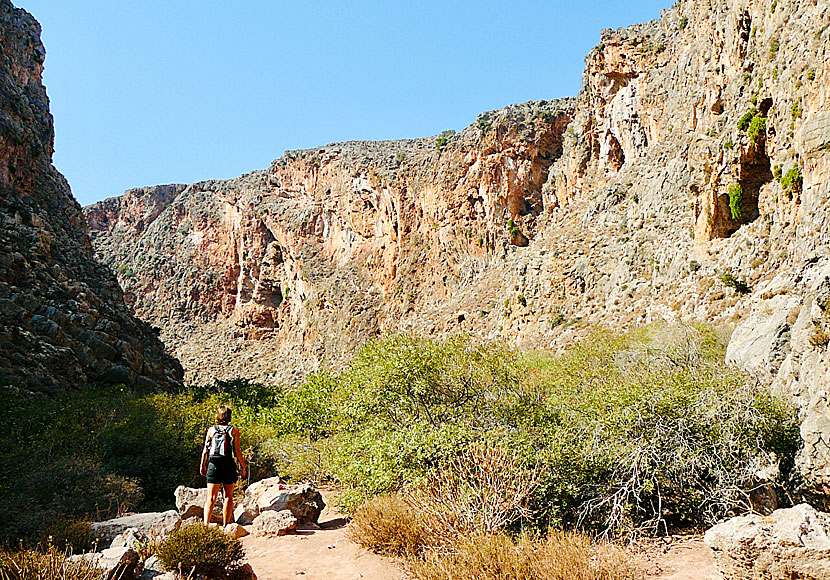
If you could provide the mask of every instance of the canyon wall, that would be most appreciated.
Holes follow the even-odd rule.
[[[122,291],[112,273],[93,258],[82,209],[73,198],[64,177],[51,165],[53,149],[53,124],[41,76],[45,54],[38,24],[26,11],[15,9],[9,0],[0,0],[0,191],[0,386],[38,392],[85,387],[91,382],[124,383],[143,390],[171,389],[181,382],[182,370],[177,361],[168,356],[151,325],[136,319],[124,303]]]
[[[523,346],[558,348],[599,324],[619,328],[657,321],[705,321],[735,329],[727,357],[799,405],[805,447],[799,463],[812,490],[830,492],[827,342],[830,338],[830,275],[828,215],[830,127],[827,4],[810,0],[681,0],[655,21],[601,34],[601,43],[587,55],[582,89],[575,99],[520,104],[483,114],[460,133],[415,140],[346,143],[287,153],[270,167],[233,180],[139,189],[84,209],[98,257],[112,267],[138,315],[159,327],[194,382],[239,376],[289,382],[316,368],[341,361],[361,342],[384,333],[407,331],[431,334],[466,332]]]

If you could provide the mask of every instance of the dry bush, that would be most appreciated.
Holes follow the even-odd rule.
[[[429,530],[434,544],[451,545],[460,534],[497,532],[520,518],[529,516],[528,501],[538,485],[539,472],[536,468],[530,469],[521,464],[519,459],[499,445],[485,442],[472,445],[466,453],[451,460],[447,466],[431,471],[419,487],[413,491],[410,501],[417,512],[423,515],[425,525]]]
[[[413,508],[398,495],[382,495],[365,502],[354,514],[348,531],[352,540],[372,551],[389,556],[410,557],[420,554],[425,544],[425,530],[419,521]]]
[[[622,550],[608,544],[594,544],[585,536],[571,533],[553,532],[547,539],[539,540],[524,538],[514,541],[504,533],[488,534],[475,534],[463,537],[452,550],[430,550],[424,558],[411,562],[411,571],[418,580],[535,580],[543,578],[547,580],[639,580],[643,578],[643,573],[627,561],[626,555]]]
[[[89,562],[84,560],[73,562],[69,561],[66,553],[49,544],[44,550],[22,550],[15,552],[8,552],[0,550],[0,580],[99,580],[101,576],[101,570]]]

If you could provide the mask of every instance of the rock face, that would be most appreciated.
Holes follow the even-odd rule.
[[[792,508],[776,510],[769,516],[752,515],[734,518],[711,528],[705,535],[705,542],[713,550],[717,566],[725,580],[790,580],[796,578],[803,580],[822,580],[830,577],[830,514],[817,512],[807,504],[801,504]]]
[[[830,492],[830,420],[827,409],[830,284],[826,263],[830,256],[830,138],[828,5],[809,1],[724,0],[716,3],[680,0],[653,22],[601,33],[601,43],[587,55],[582,89],[575,99],[521,104],[484,114],[458,134],[403,141],[345,143],[287,153],[268,168],[235,179],[137,190],[84,209],[98,257],[112,266],[139,316],[157,326],[196,382],[240,376],[291,382],[326,363],[339,362],[366,338],[408,330],[432,335],[463,331],[524,346],[555,346],[567,343],[596,323],[619,328],[660,320],[738,324],[729,357],[799,404],[805,447],[799,462],[808,485],[818,493]]]
[[[41,76],[45,52],[39,37],[40,26],[27,12],[15,8],[9,0],[0,0],[0,217],[0,385],[41,392],[80,387],[91,381],[122,383],[148,390],[172,387],[182,378],[181,366],[166,353],[154,330],[146,323],[135,319],[126,306],[115,276],[93,258],[84,217],[63,176],[52,165],[53,123]]]

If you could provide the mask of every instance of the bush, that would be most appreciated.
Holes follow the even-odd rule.
[[[222,579],[239,567],[244,555],[244,551],[239,540],[228,535],[220,528],[196,523],[174,531],[159,545],[158,556],[163,566],[169,571],[179,571],[185,575],[193,573],[202,574],[210,578]]]
[[[351,538],[357,543],[377,553],[397,557],[411,557],[419,555],[427,542],[426,537],[426,530],[415,511],[399,494],[380,495],[367,501],[353,514],[348,531]]]
[[[739,294],[744,294],[749,293],[750,289],[746,282],[737,278],[730,272],[722,272],[718,275],[721,281],[724,285],[734,288]]]
[[[100,580],[102,571],[85,560],[74,562],[69,561],[66,553],[49,544],[44,549],[22,550],[12,552],[0,549],[0,579],[5,580]]]
[[[743,192],[741,184],[736,182],[731,185],[728,190],[730,213],[733,220],[740,220],[742,214]]]
[[[737,128],[741,131],[746,131],[748,128],[752,120],[757,114],[757,109],[752,108],[744,114],[739,120],[737,124]]]
[[[757,144],[765,138],[766,118],[760,115],[755,115],[752,119],[748,128],[747,134],[753,144]]]
[[[535,580],[541,578],[556,580],[636,580],[643,577],[643,573],[630,563],[622,550],[606,544],[593,545],[585,536],[553,532],[544,540],[535,540],[525,537],[515,541],[505,534],[475,534],[460,538],[455,549],[428,552],[425,557],[412,563],[412,572],[417,580]]]
[[[783,190],[787,192],[800,191],[803,181],[803,177],[798,166],[796,166],[787,171],[788,172],[779,179]]]
[[[437,137],[435,142],[436,148],[439,152],[448,144],[449,138],[457,133],[453,130],[445,130]]]

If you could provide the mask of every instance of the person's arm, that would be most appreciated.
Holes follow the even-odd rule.
[[[211,435],[212,427],[208,429],[205,440],[205,442],[202,449],[202,453],[200,463],[200,474],[206,477],[207,471],[208,456],[207,451]]]
[[[241,450],[240,439],[240,432],[238,428],[234,426],[234,433],[232,433],[237,461],[240,467],[240,474],[244,477],[246,473],[246,464]]]

